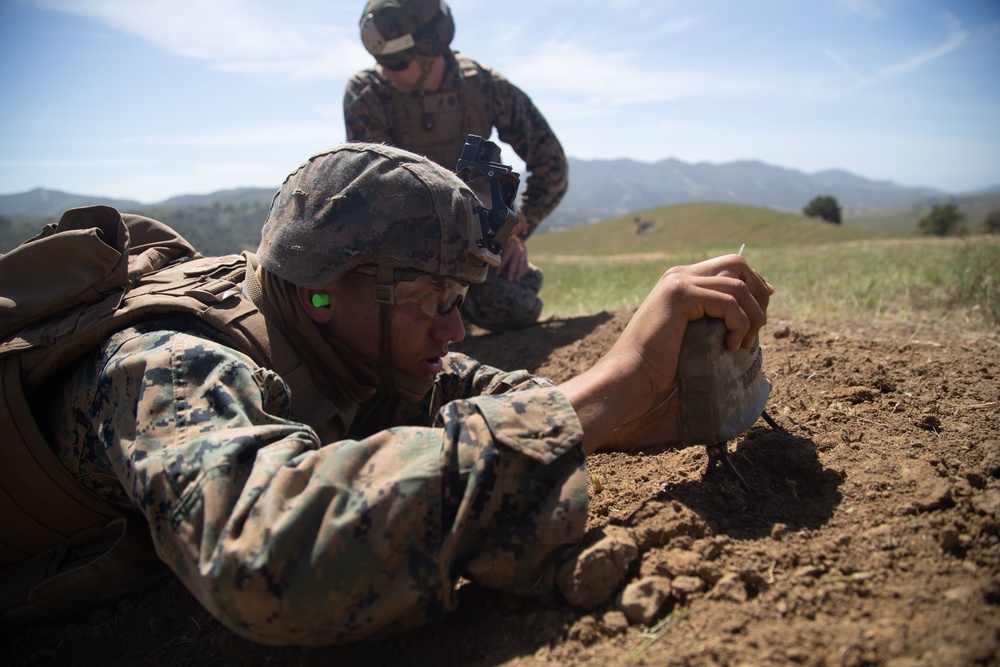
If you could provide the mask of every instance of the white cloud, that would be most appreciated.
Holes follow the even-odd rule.
[[[126,167],[142,165],[147,163],[145,159],[131,158],[69,158],[65,159],[26,159],[0,160],[0,169],[49,169],[53,170],[76,169],[90,169],[112,167]]]
[[[828,48],[823,51],[835,64],[853,79],[856,84],[863,85],[867,82],[864,76],[863,76],[853,68],[837,53],[831,49]]]
[[[290,0],[282,3],[265,3],[254,0],[35,0],[38,5],[50,9],[84,16],[109,27],[151,42],[179,55],[208,62],[217,69],[270,77],[288,76],[298,78],[342,76],[368,63],[369,59],[360,44],[355,25],[338,20],[318,20],[331,12],[315,3]],[[345,12],[336,10],[338,17]]]
[[[658,32],[662,34],[677,35],[691,30],[703,21],[703,17],[699,16],[689,16],[682,18],[669,20],[665,22],[658,28]]]
[[[994,73],[1000,24],[994,9],[930,0],[917,6],[897,0],[828,0],[798,3],[684,2],[677,0],[516,0],[500,5],[482,0],[450,0],[458,25],[455,46],[483,63],[497,67],[537,103],[574,157],[629,157],[652,160],[673,156],[690,161],[750,158],[807,168],[844,167],[863,175],[936,185],[995,173],[995,164],[967,146],[947,153],[945,136],[931,152],[927,136],[939,129],[997,156],[997,132],[984,121],[996,108]],[[189,99],[175,95],[180,111],[167,98],[138,123],[110,112],[86,121],[94,125],[82,134],[79,110],[50,102],[42,115],[26,104],[11,109],[2,176],[8,190],[28,180],[51,187],[57,178],[90,179],[95,185],[65,187],[71,191],[105,191],[108,182],[126,196],[150,199],[184,192],[277,182],[303,157],[344,138],[340,102],[345,77],[372,62],[358,40],[357,21],[364,0],[21,0],[52,11],[34,12],[31,30],[54,18],[53,10],[85,18],[74,21],[102,61],[117,40],[99,39],[114,30],[155,45],[135,51],[134,58],[149,57],[167,86],[174,68],[230,71],[241,76],[204,78],[226,88],[194,118]],[[72,68],[59,66],[39,78],[37,68],[9,59],[10,84],[47,93],[23,98],[56,100]],[[105,68],[102,83],[87,90],[128,89],[132,68]],[[123,158],[14,162],[15,148],[26,156],[71,156],[73,150]],[[927,12],[943,5],[950,12],[942,22]],[[946,78],[954,93],[942,101],[941,82]],[[808,18],[815,33],[795,28]],[[233,105],[216,103],[231,90]]]
[[[295,143],[315,143],[318,137],[326,139],[343,135],[342,125],[339,118],[337,122],[317,123],[276,124],[268,123],[196,134],[150,135],[123,137],[122,143],[126,145],[171,147],[175,146],[229,148],[244,148]]]
[[[884,17],[885,13],[882,8],[883,3],[878,0],[839,0],[839,4],[846,8],[849,12],[862,15],[868,18],[879,19]]]
[[[866,87],[876,85],[903,75],[915,72],[924,66],[958,49],[969,37],[969,33],[963,29],[960,23],[953,15],[946,13],[945,17],[948,33],[941,44],[931,49],[917,53],[899,62],[879,68],[875,74],[866,76],[853,67],[841,56],[829,47],[823,52],[841,69],[849,75],[857,87]]]
[[[569,101],[600,108],[617,107],[693,97],[706,97],[724,95],[743,95],[768,89],[770,84],[748,77],[723,73],[663,68],[657,69],[643,63],[639,53],[611,52],[599,52],[571,43],[549,43],[527,57],[509,73],[512,81],[527,90],[544,92],[532,96],[547,99],[556,99],[562,96],[576,96],[576,100]],[[581,109],[580,114],[593,113],[593,108]]]
[[[965,42],[969,35],[962,27],[959,21],[952,14],[946,14],[945,18],[949,33],[942,44],[930,50],[911,57],[904,61],[881,69],[878,73],[876,80],[883,80],[914,71],[926,64],[935,60],[955,50]]]

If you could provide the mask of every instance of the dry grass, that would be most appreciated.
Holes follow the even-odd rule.
[[[953,319],[956,324],[974,329],[995,327],[1000,321],[1000,237],[986,236],[941,239],[880,233],[856,228],[846,228],[785,213],[733,205],[699,204],[670,207],[532,238],[529,248],[532,260],[545,270],[544,315],[572,316],[637,307],[665,268],[677,264],[690,263],[737,249],[746,242],[745,255],[777,289],[770,310],[776,316],[789,319],[873,321],[918,324]],[[652,222],[642,234],[635,234],[635,219]]]

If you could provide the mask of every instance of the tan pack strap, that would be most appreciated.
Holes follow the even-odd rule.
[[[116,209],[105,206],[90,206],[67,210],[58,223],[46,226],[40,235],[0,256],[0,273],[4,278],[3,293],[0,297],[0,337],[6,337],[32,323],[82,305],[95,303],[114,293],[120,293],[141,275],[158,270],[177,258],[198,256],[194,249],[174,230],[155,220],[131,214],[121,215]]]
[[[0,498],[0,513],[5,529],[0,532],[0,540],[10,551],[31,553],[74,535],[81,527],[105,522],[108,518],[122,516],[123,510],[105,501],[78,483],[50,449],[38,428],[20,386],[21,380],[20,359],[13,355],[0,359],[0,382],[2,389],[0,400],[0,429],[12,439],[0,447],[0,485],[5,491]],[[7,535],[33,535],[33,543],[7,544]],[[0,561],[0,567],[14,561]]]
[[[118,211],[110,207],[101,206],[67,211],[57,225],[49,225],[35,238],[0,256],[0,273],[4,278],[3,293],[0,297],[0,336],[6,336],[15,332],[29,322],[55,315],[76,304],[97,302],[110,292],[119,291],[127,284],[129,232]]]
[[[488,137],[491,132],[493,123],[486,111],[489,107],[482,94],[482,85],[480,81],[480,69],[472,59],[456,53],[456,60],[461,71],[465,98],[465,131],[463,135],[463,141],[470,133]],[[455,167],[449,165],[449,170]]]
[[[127,515],[80,532],[57,546],[23,560],[0,573],[0,617],[5,625],[19,625],[76,611],[89,606],[120,597],[168,576],[170,572],[155,552],[145,520],[137,515]]]
[[[6,438],[0,450],[0,514],[4,530],[0,530],[0,567],[59,543],[86,528],[123,514],[123,509],[108,503],[77,482],[57,458],[36,424],[27,399],[55,371],[98,346],[111,334],[157,313],[189,313],[199,315],[227,300],[219,320],[257,311],[242,299],[228,299],[224,292],[237,284],[224,279],[233,272],[233,266],[243,267],[242,257],[235,257],[220,264],[220,260],[184,263],[166,270],[161,283],[153,281],[130,292],[119,309],[119,296],[111,295],[100,302],[78,308],[50,321],[41,321],[0,345],[0,427]],[[156,292],[179,288],[196,294],[165,296]],[[258,361],[267,357],[257,352]]]

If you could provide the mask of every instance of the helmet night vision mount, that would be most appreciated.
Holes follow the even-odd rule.
[[[493,142],[484,140],[481,136],[470,134],[455,168],[455,173],[483,198],[487,193],[476,190],[475,182],[484,177],[488,183],[489,207],[479,205],[473,209],[472,227],[478,219],[479,229],[470,230],[470,253],[492,266],[497,267],[501,262],[501,251],[518,221],[515,200],[520,182],[520,175],[513,171],[511,166],[500,163],[500,148]]]

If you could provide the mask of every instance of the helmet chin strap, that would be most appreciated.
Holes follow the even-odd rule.
[[[375,373],[380,379],[379,389],[392,396],[401,397],[400,388],[423,398],[433,388],[434,379],[412,375],[393,367],[387,345],[388,334],[387,329],[388,323],[383,315],[383,344],[379,359],[374,361],[362,355],[342,341],[321,329],[322,335],[338,352],[362,365]],[[380,305],[380,310],[385,307]]]
[[[375,295],[379,306],[381,335],[380,356],[375,362],[362,355],[331,335],[326,336],[336,349],[374,372],[380,379],[379,389],[393,396],[400,397],[400,388],[423,398],[432,389],[435,379],[412,375],[396,368],[392,362],[390,344],[391,307],[394,300],[394,274],[392,266],[378,265],[376,273]]]
[[[421,73],[415,84],[415,89],[424,94],[424,86],[432,70],[434,63],[434,58],[421,57],[419,61],[421,68]]]
[[[366,360],[379,375],[381,382],[380,388],[391,395],[400,396],[399,390],[403,389],[421,397],[425,396],[433,386],[435,379],[415,376],[400,370],[392,364],[390,344],[390,325],[391,303],[379,302],[381,325],[381,350],[379,358],[375,363]],[[393,270],[389,268],[390,276]]]
[[[403,94],[419,93],[422,99],[424,95],[424,86],[433,69],[434,59],[417,56],[421,71],[420,75],[416,81],[410,84],[393,83]]]

